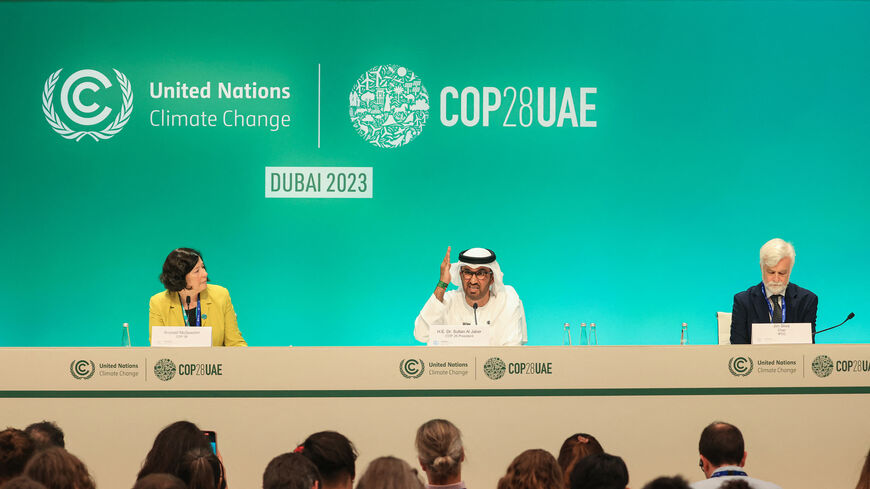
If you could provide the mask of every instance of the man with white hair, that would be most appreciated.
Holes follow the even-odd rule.
[[[791,244],[776,237],[764,244],[760,251],[760,264],[762,275],[762,282],[734,296],[730,338],[731,344],[749,344],[751,340],[753,323],[811,323],[813,335],[815,332],[818,298],[815,294],[794,284],[789,281],[795,258],[795,251]]]
[[[419,341],[428,343],[430,327],[437,325],[487,325],[490,331],[490,344],[500,346],[525,344],[527,340],[525,317],[522,303],[513,287],[503,284],[503,275],[492,250],[481,248],[473,248],[460,253],[458,262],[450,263],[450,246],[440,266],[440,279],[434,291],[415,320],[414,336]],[[452,283],[461,289],[447,291],[448,284]]]

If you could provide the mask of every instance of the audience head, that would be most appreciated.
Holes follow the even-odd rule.
[[[498,481],[497,489],[564,489],[564,483],[561,469],[556,459],[547,451],[540,449],[531,449],[523,452],[512,461],[508,467],[505,475]]]
[[[133,487],[133,489],[188,489],[184,482],[180,479],[172,474],[160,473],[152,473],[138,480]]]
[[[594,436],[584,433],[578,433],[571,436],[564,441],[561,447],[558,458],[558,462],[562,470],[564,483],[566,487],[570,487],[570,474],[575,464],[581,459],[592,454],[605,453],[601,445]]]
[[[683,478],[679,476],[672,477],[660,477],[646,484],[642,489],[690,489],[688,482]]]
[[[51,446],[55,446],[65,448],[64,433],[55,423],[48,421],[41,421],[43,422],[34,423],[26,427],[25,431],[33,440],[37,448],[46,448]]]
[[[744,466],[746,455],[744,448],[744,440],[741,432],[737,427],[728,423],[716,421],[710,424],[703,430],[699,442],[699,452],[701,457],[700,466],[709,479],[716,468],[727,465]]]
[[[571,489],[625,489],[629,480],[627,468],[621,457],[605,453],[590,455],[578,461],[571,473],[570,482]]]
[[[189,489],[226,489],[226,484],[223,472],[223,467],[220,461],[210,448],[197,447],[190,450],[183,455],[178,476],[183,480]]]
[[[2,489],[47,489],[46,486],[25,476],[18,476],[8,481],[4,484],[2,484]]]
[[[404,461],[395,457],[388,456],[386,457],[380,457],[372,461],[358,482],[356,489],[426,489],[418,475],[417,471]]]
[[[859,480],[857,484],[856,489],[870,489],[870,451],[868,451]]]
[[[84,463],[74,455],[59,447],[51,447],[39,451],[33,455],[24,470],[24,475],[43,484],[48,489],[95,489],[95,484]]]
[[[721,486],[720,484],[719,489],[752,489],[748,482],[741,478],[735,478],[725,481]]]
[[[35,445],[33,441],[24,431],[13,428],[8,428],[0,432],[0,484],[19,475],[23,472],[25,466],[33,454],[35,449]]]
[[[442,419],[433,419],[423,424],[417,431],[415,443],[419,461],[430,483],[436,485],[445,485],[460,482],[461,478],[461,463],[464,459],[464,452],[460,430],[449,421]]]
[[[138,475],[137,480],[153,473],[167,473],[178,476],[180,472],[181,460],[186,453],[195,448],[201,448],[210,449],[210,445],[207,439],[196,425],[188,421],[178,421],[167,426],[157,435]]]
[[[320,475],[314,463],[300,453],[285,453],[272,459],[267,466],[263,475],[263,489],[319,489],[320,482]]]
[[[322,485],[327,489],[346,488],[352,487],[355,476],[355,461],[358,455],[354,446],[344,435],[333,431],[325,431],[311,434],[296,450],[314,463],[320,473]]]

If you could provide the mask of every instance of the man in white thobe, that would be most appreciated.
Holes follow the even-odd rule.
[[[492,251],[484,248],[473,248],[460,253],[458,262],[450,264],[450,246],[441,264],[439,282],[415,321],[414,337],[421,342],[429,342],[430,327],[437,325],[485,325],[490,331],[490,344],[496,346],[521,345],[527,342],[526,322],[522,303],[513,287],[503,284],[503,275]],[[447,291],[450,282],[461,288]]]

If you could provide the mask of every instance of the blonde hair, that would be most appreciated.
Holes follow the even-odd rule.
[[[377,458],[371,462],[365,472],[359,480],[355,489],[426,489],[419,477],[417,471],[404,461],[395,457],[389,456]]]
[[[452,477],[460,475],[460,463],[464,456],[464,452],[460,430],[449,421],[442,419],[433,419],[421,425],[417,431],[415,445],[421,462],[427,473],[432,484],[443,485]]]

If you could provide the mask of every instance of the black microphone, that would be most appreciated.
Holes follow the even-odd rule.
[[[842,325],[848,321],[855,317],[855,316],[854,312],[850,312],[847,318],[842,322],[837,325],[818,331],[814,333],[814,335],[836,328]]]
[[[190,309],[191,298],[192,297],[188,296],[186,298],[186,309]]]
[[[473,303],[474,316],[475,320],[475,325],[477,325],[478,324],[476,312],[478,308],[478,304],[476,303],[477,302]]]

